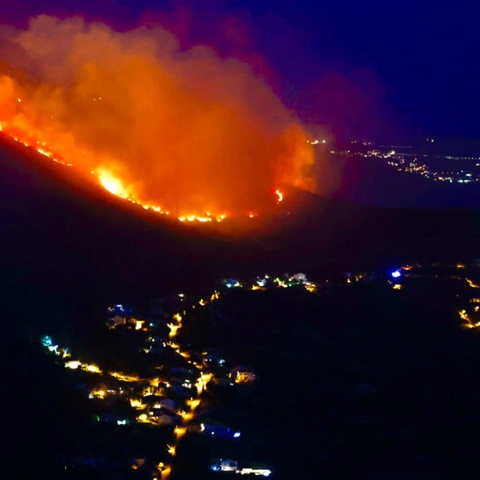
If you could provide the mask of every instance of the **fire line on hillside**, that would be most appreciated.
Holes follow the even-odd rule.
[[[212,50],[200,46],[181,53],[173,35],[159,27],[116,32],[103,24],[90,24],[78,18],[60,20],[54,17],[40,16],[32,19],[27,30],[12,29],[0,32],[0,56],[11,68],[7,74],[0,70],[0,125],[4,134],[58,163],[72,167],[81,174],[87,174],[110,193],[149,210],[185,221],[212,222],[234,217],[257,218],[284,200],[283,186],[291,185],[312,192],[315,187],[310,171],[314,155],[304,127],[249,65],[234,58],[223,59]]]

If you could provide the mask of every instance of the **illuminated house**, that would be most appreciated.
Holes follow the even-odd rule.
[[[225,365],[225,359],[222,358],[221,355],[216,352],[212,352],[204,356],[203,361],[204,366],[208,367],[209,366],[221,366]]]
[[[238,462],[234,460],[226,459],[225,460],[221,459],[219,460],[221,461],[215,463],[211,465],[211,470],[215,471],[230,472],[236,472],[238,467]]]
[[[298,273],[294,275],[293,276],[290,280],[293,280],[299,283],[305,283],[308,281],[306,275],[302,273]]]
[[[239,366],[231,370],[231,375],[232,379],[234,379],[236,383],[247,383],[252,382],[258,379],[256,375],[252,370],[247,368],[243,366]]]
[[[145,320],[139,320],[135,318],[131,317],[128,321],[129,324],[134,326],[135,328],[135,330],[141,330],[143,327],[145,323]]]
[[[166,413],[156,417],[156,421],[161,425],[174,425],[179,422],[177,422],[177,417],[172,415],[166,414]]]
[[[148,417],[150,421],[162,425],[174,425],[178,422],[179,418],[174,414],[170,411],[162,407],[159,408],[155,406],[148,412]]]
[[[225,286],[228,288],[233,288],[240,287],[242,286],[238,280],[232,279],[227,279],[225,282]]]
[[[126,322],[126,318],[119,315],[115,315],[111,320],[112,320],[113,324],[115,327],[119,325],[125,324]]]
[[[270,469],[266,468],[249,467],[239,468],[237,461],[228,459],[220,459],[220,461],[214,462],[211,466],[211,470],[217,472],[235,472],[236,474],[247,475],[265,476],[266,477],[270,476],[272,472]]]
[[[271,470],[263,468],[251,468],[247,467],[245,468],[237,469],[236,472],[237,473],[244,475],[244,474],[251,475],[263,476],[267,477],[271,475]]]

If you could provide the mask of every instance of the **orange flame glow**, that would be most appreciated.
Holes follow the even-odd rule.
[[[277,189],[276,191],[275,189],[275,193],[277,196],[277,204],[282,202],[284,197],[282,193]]]
[[[97,172],[98,178],[101,184],[106,190],[115,195],[125,199],[129,199],[128,191],[123,185],[120,179],[116,178],[108,171],[100,167]]]
[[[315,187],[309,172],[313,162],[313,151],[303,127],[263,80],[257,77],[249,65],[233,58],[223,59],[211,49],[199,46],[185,52],[180,50],[176,37],[159,27],[142,28],[120,33],[101,23],[88,24],[80,18],[60,19],[43,15],[32,19],[27,30],[8,28],[0,31],[0,57],[9,67],[0,67],[0,131],[56,162],[75,167],[83,174],[87,173],[109,192],[158,213],[175,216],[186,222],[212,222],[236,215],[254,217],[272,203],[271,186],[288,184],[312,191]],[[276,189],[277,204],[283,200],[283,194]]]

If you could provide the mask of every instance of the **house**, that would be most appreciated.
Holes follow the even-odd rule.
[[[145,321],[146,320],[140,320],[132,317],[128,320],[128,324],[133,325],[135,329],[136,330],[140,330],[143,328]]]
[[[237,461],[229,459],[221,460],[211,464],[211,470],[218,472],[234,472],[238,474],[245,475],[250,475],[263,476],[267,477],[271,475],[272,471],[268,468],[250,467],[239,468]]]
[[[160,396],[162,393],[162,387],[160,386],[157,387],[152,385],[146,385],[141,387],[141,396],[145,397],[152,396]],[[134,389],[135,392],[138,389]]]
[[[231,370],[231,378],[235,380],[236,383],[249,383],[254,381],[258,379],[257,375],[250,369],[243,366],[238,366]]]
[[[294,274],[292,278],[289,280],[293,280],[299,283],[307,283],[308,280],[307,279],[306,275],[303,273],[296,273],[298,274]]]
[[[238,280],[232,279],[227,279],[225,282],[226,287],[229,288],[241,287],[242,286]]]
[[[177,422],[177,417],[172,415],[167,414],[163,414],[155,418],[160,425],[175,425]]]
[[[203,357],[203,363],[205,367],[214,366],[224,366],[225,364],[225,359],[222,358],[221,355],[216,352],[212,352],[214,353],[209,353]]]
[[[255,381],[257,378],[255,373],[250,371],[238,371],[237,373],[236,380],[234,380],[238,383],[247,383]]]
[[[170,411],[162,407],[159,408],[155,406],[149,410],[148,415],[149,420],[158,424],[163,425],[175,425],[179,419],[177,415]]]
[[[211,466],[211,470],[215,471],[232,472],[236,472],[238,467],[238,462],[234,460],[228,459],[222,460],[224,459],[220,459],[220,461],[216,462],[214,462]]]
[[[175,400],[167,398],[161,398],[154,406],[154,408],[164,408],[172,412],[176,412],[176,404]]]
[[[115,327],[126,323],[126,318],[120,315],[116,315],[110,320],[113,322],[113,326]]]
[[[272,471],[270,469],[262,468],[256,468],[244,467],[246,468],[237,469],[236,472],[237,473],[244,475],[245,474],[250,475],[263,476],[267,477],[271,475]]]

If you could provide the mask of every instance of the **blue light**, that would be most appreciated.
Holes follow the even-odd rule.
[[[393,278],[397,278],[401,276],[401,272],[398,270],[396,270],[392,272],[391,275]]]
[[[241,432],[235,432],[233,436],[235,438],[239,438],[241,436]]]

